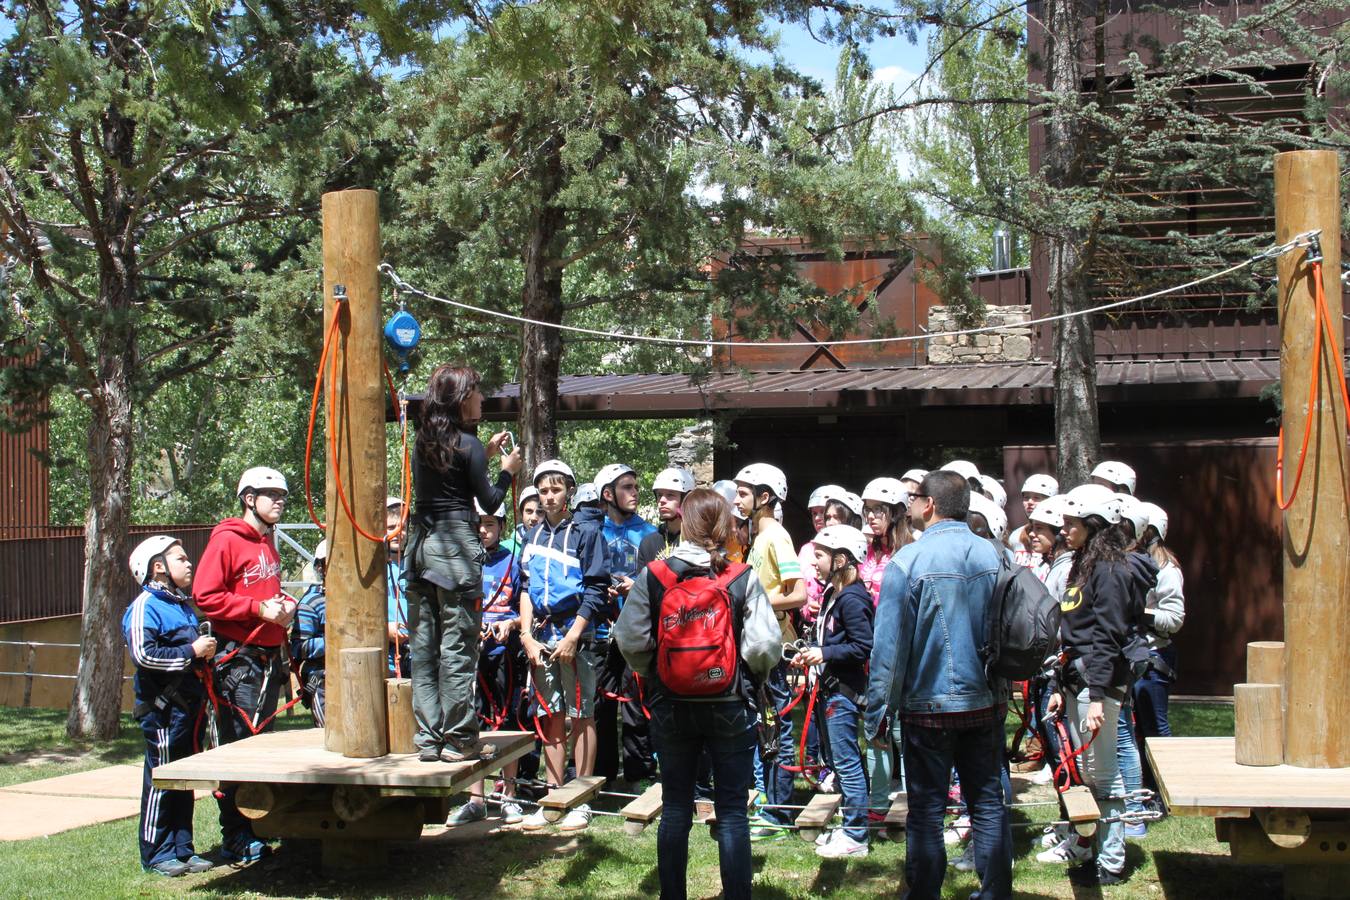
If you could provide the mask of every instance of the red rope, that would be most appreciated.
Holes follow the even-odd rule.
[[[820,678],[813,678],[809,694],[810,694],[802,727],[798,753],[798,765],[782,765],[783,769],[790,772],[803,774],[809,783],[814,785],[816,780],[812,775],[821,769],[820,765],[809,765],[806,760],[806,747],[819,690]],[[780,715],[780,719],[785,719],[795,701]]]
[[[1082,784],[1081,772],[1076,764],[1076,758],[1081,757],[1092,744],[1099,733],[1100,729],[1094,729],[1086,743],[1075,749],[1071,746],[1072,742],[1069,736],[1067,728],[1063,723],[1061,716],[1056,718],[1056,728],[1061,740],[1061,748],[1069,748],[1056,768],[1053,779],[1058,793],[1063,793],[1073,786]],[[1065,777],[1061,784],[1061,773]]]

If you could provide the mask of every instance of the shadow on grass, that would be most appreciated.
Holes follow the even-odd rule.
[[[1280,867],[1241,865],[1224,856],[1174,851],[1158,851],[1152,855],[1164,897],[1180,900],[1189,900],[1196,897],[1278,897],[1283,895],[1283,877]]]

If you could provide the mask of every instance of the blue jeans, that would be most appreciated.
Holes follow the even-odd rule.
[[[938,729],[906,723],[903,730],[908,803],[906,877],[906,897],[915,900],[935,900],[940,896],[947,860],[942,831],[951,769],[955,766],[971,816],[976,870],[981,882],[980,890],[970,896],[975,900],[1003,900],[1011,897],[1012,842],[1008,810],[1004,803],[1003,774],[1004,737],[1002,720],[986,725],[962,729]]]
[[[767,805],[771,807],[791,804],[794,785],[794,773],[783,767],[796,764],[796,750],[792,735],[792,720],[781,714],[791,701],[792,694],[787,681],[787,664],[781,661],[770,673],[766,683],[768,694],[778,712],[779,724],[778,756],[772,765],[765,766],[763,790],[768,799]],[[790,809],[763,809],[761,815],[764,819],[783,825],[791,824],[792,818]]]
[[[1066,691],[1065,698],[1067,720],[1076,733],[1078,746],[1087,745],[1080,758],[1079,767],[1083,782],[1092,790],[1104,818],[1114,818],[1124,810],[1124,787],[1118,764],[1116,732],[1120,718],[1119,703],[1108,695],[1103,701],[1104,720],[1095,740],[1084,721],[1090,705],[1088,689],[1084,688],[1077,695]],[[1097,861],[1102,868],[1117,874],[1123,872],[1126,864],[1124,825],[1118,821],[1099,824],[1096,834]]]
[[[1120,709],[1116,740],[1118,763],[1124,789],[1127,795],[1137,791],[1142,787],[1142,776],[1141,755],[1136,741],[1132,703],[1127,699]],[[1126,801],[1127,810],[1134,812],[1142,812],[1144,808],[1143,802],[1136,799]]]
[[[746,799],[752,780],[752,762],[757,746],[755,715],[739,699],[723,702],[693,702],[661,698],[651,705],[651,738],[660,759],[663,810],[658,829],[657,847],[660,896],[665,900],[685,900],[687,888],[688,839],[692,824],[695,785],[700,758],[705,752],[711,760],[721,879],[725,899],[750,898],[753,873]]]
[[[857,705],[842,694],[834,693],[825,698],[823,720],[825,737],[832,755],[832,764],[842,798],[841,811],[845,833],[854,840],[866,842],[868,838],[867,821],[867,808],[869,801],[867,776],[863,766],[859,743],[860,714]]]
[[[903,738],[899,718],[892,720],[891,728],[887,735],[890,744],[886,748],[878,749],[869,742],[865,754],[870,794],[870,808],[879,812],[889,808],[891,787],[893,775],[898,776],[899,789],[903,791],[906,787],[904,774],[903,757],[898,766],[893,763],[892,752],[903,747]]]

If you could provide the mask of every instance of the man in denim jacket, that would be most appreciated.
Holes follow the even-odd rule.
[[[1002,784],[1006,699],[988,684],[979,650],[985,636],[985,620],[1000,563],[992,543],[973,534],[965,522],[970,500],[970,487],[957,472],[939,471],[926,475],[910,509],[924,520],[924,538],[899,550],[885,572],[876,614],[864,733],[875,742],[883,739],[894,716],[902,721],[908,802],[906,880],[908,898],[939,898],[946,867],[946,854],[941,834],[951,769],[956,768],[972,820],[976,870],[981,880],[980,900],[1011,898],[1011,837]]]

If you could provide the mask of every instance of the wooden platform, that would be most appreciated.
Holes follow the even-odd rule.
[[[1207,737],[1203,738],[1147,738],[1145,749],[1158,781],[1159,791],[1172,815],[1229,818],[1245,818],[1255,809],[1350,810],[1350,768],[1315,770],[1284,765],[1264,767],[1240,766],[1235,761],[1234,737]]]
[[[331,785],[360,785],[397,789],[429,795],[458,793],[506,763],[526,755],[533,747],[534,735],[527,732],[484,732],[480,739],[495,744],[499,752],[492,760],[457,763],[424,763],[414,754],[393,754],[373,759],[354,759],[323,749],[324,732],[318,728],[271,732],[249,738],[154,768],[152,778],[157,787],[175,789],[200,788],[213,789],[221,783],[247,783]]]

